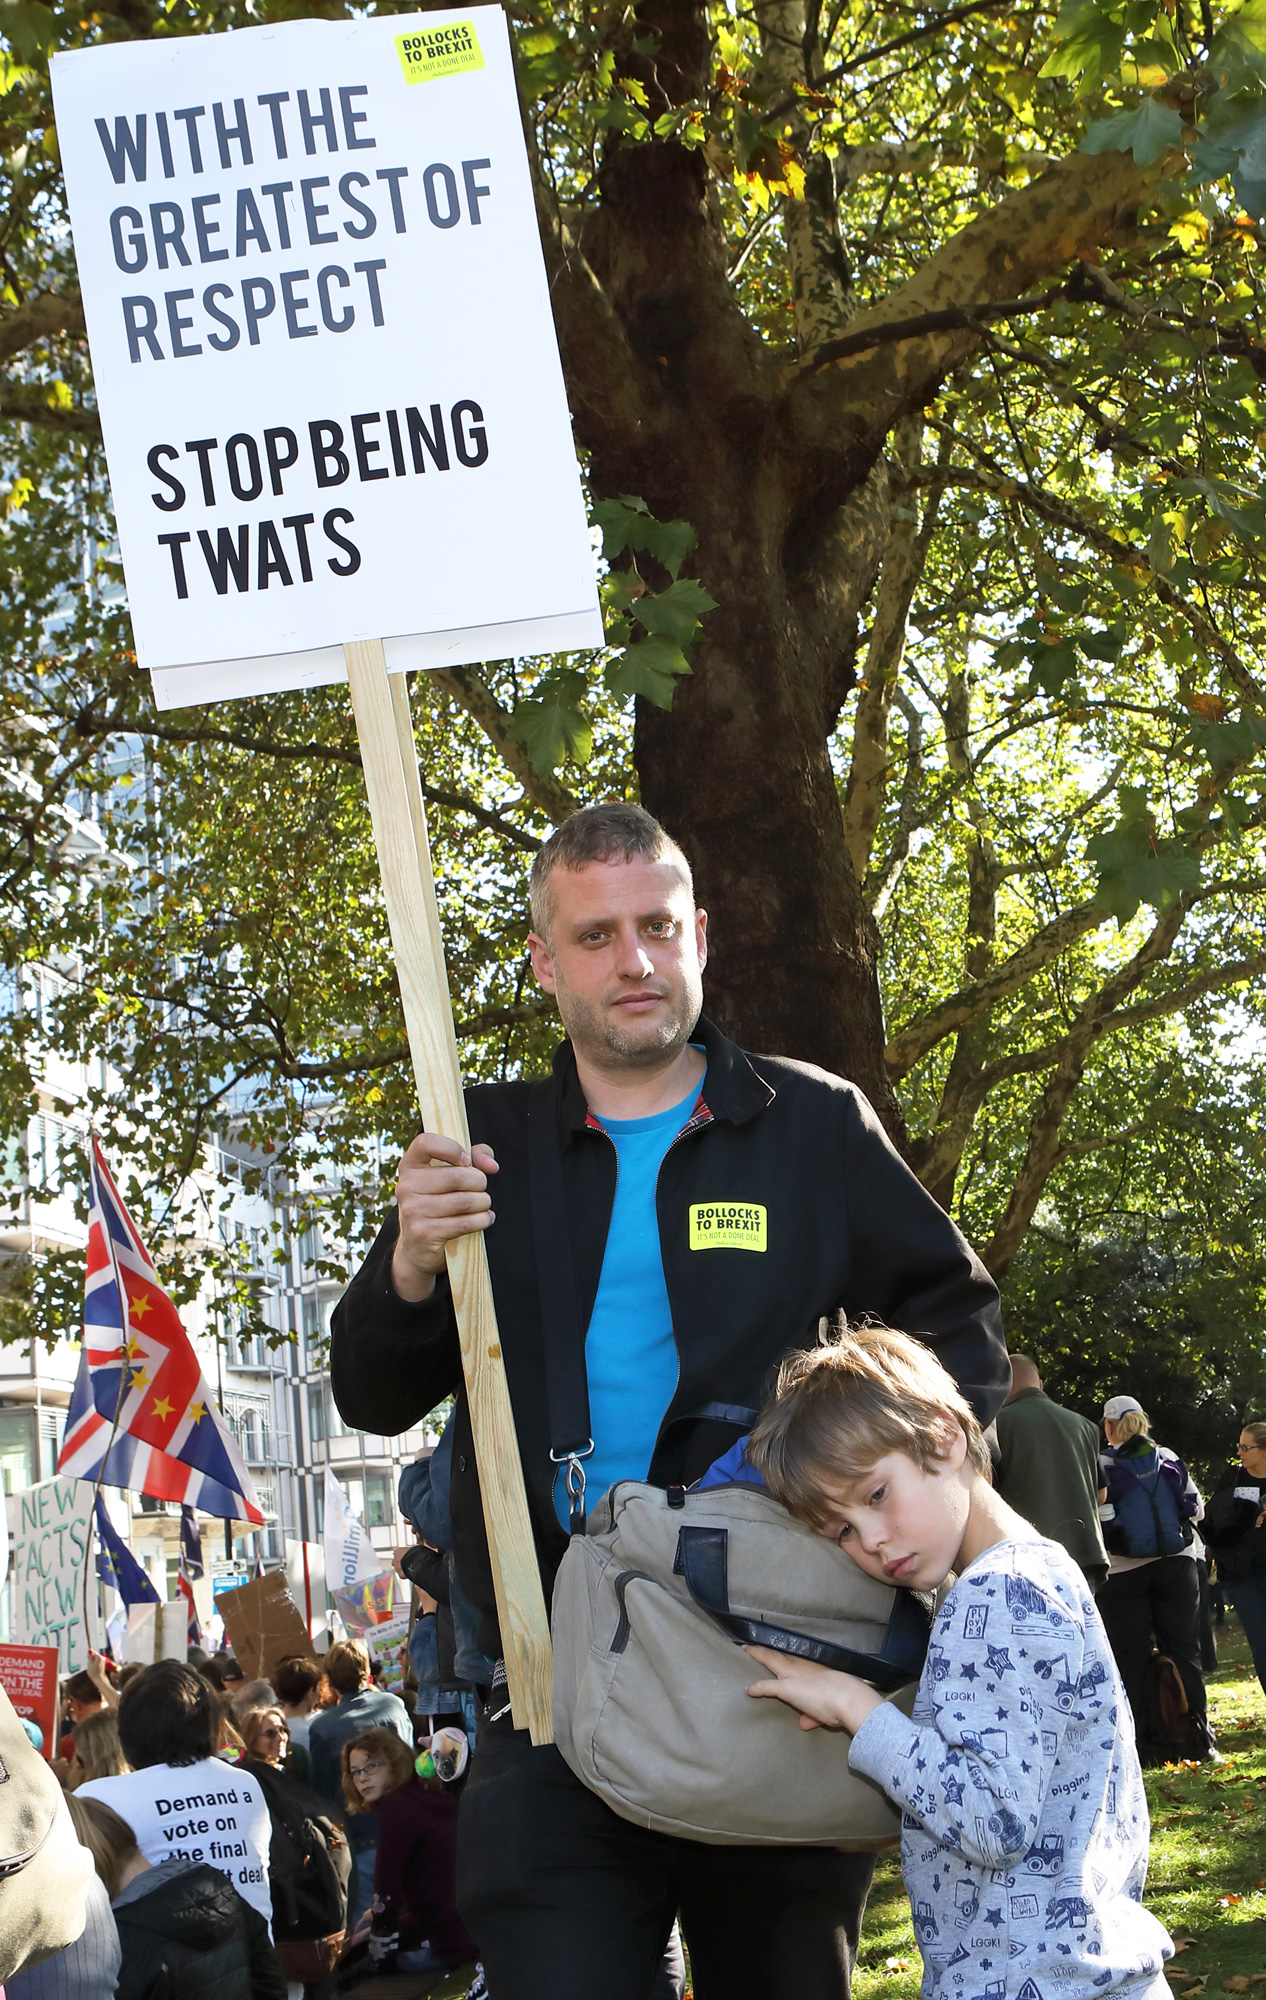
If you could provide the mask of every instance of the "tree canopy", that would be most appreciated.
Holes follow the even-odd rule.
[[[541,1058],[553,1029],[524,969],[522,871],[533,846],[576,800],[635,792],[685,843],[713,922],[709,1009],[748,1045],[821,1062],[860,1081],[917,1169],[1001,1275],[1024,1246],[1144,1240],[1215,1264],[1244,1300],[1245,1341],[1260,1343],[1266,700],[1261,674],[1266,347],[1259,338],[1266,147],[1266,6],[1066,0],[1061,9],[988,0],[521,5],[510,7],[565,375],[605,564],[608,653],[434,673],[412,687],[458,1015],[469,1073],[496,1076]],[[101,41],[213,31],[345,7],[130,0],[81,12],[13,0],[5,7],[0,338],[7,497],[0,552],[7,784],[0,795],[9,967],[52,962],[66,977],[4,1054],[3,1116],[15,1134],[27,1116],[40,1048],[105,1051],[119,1081],[90,1086],[142,1177],[168,1188],[230,1121],[279,1160],[301,1149],[352,1176],[345,1221],[412,1123],[412,1094],[347,702],[341,689],[156,715],[131,655],[48,95],[49,51]]]

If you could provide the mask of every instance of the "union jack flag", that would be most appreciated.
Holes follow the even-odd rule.
[[[89,1233],[84,1314],[84,1343],[57,1471],[193,1506],[211,1515],[264,1524],[253,1484],[236,1444],[218,1416],[189,1338],[114,1184],[96,1135],[91,1141]]]

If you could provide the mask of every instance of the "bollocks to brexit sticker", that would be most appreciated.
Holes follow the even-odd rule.
[[[395,40],[406,82],[410,84],[483,69],[484,60],[472,20],[460,22],[399,36]]]
[[[691,1251],[720,1248],[765,1252],[767,1248],[767,1211],[763,1205],[734,1202],[716,1202],[691,1205],[689,1212],[689,1242]]]

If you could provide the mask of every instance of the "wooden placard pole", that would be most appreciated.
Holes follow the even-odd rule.
[[[381,640],[347,643],[344,650],[410,1051],[425,1128],[469,1140],[407,687],[403,675],[388,675]],[[456,1237],[448,1249],[448,1272],[454,1301],[513,1716],[537,1744],[552,1742],[551,1697],[552,1652],[482,1235]]]

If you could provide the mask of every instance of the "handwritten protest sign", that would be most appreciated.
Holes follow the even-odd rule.
[[[91,1559],[93,1487],[87,1482],[56,1477],[30,1487],[8,1498],[9,1525],[14,1558],[11,1592],[11,1622],[14,1639],[21,1644],[54,1647],[58,1652],[60,1671],[63,1675],[86,1668],[90,1637],[84,1629],[83,1586],[84,1564]],[[90,1644],[98,1649],[102,1638],[95,1622]],[[88,1592],[95,1620],[95,1591]]]
[[[58,1653],[55,1647],[0,1644],[0,1684],[18,1715],[35,1723],[43,1735],[43,1755],[51,1761],[57,1753],[56,1729],[58,1686]]]
[[[486,5],[459,14],[277,24],[220,35],[136,40],[56,56],[52,68],[57,124],[136,645],[160,708],[345,678],[340,640],[385,636],[392,670],[602,644],[592,553],[573,450],[503,12]]]

